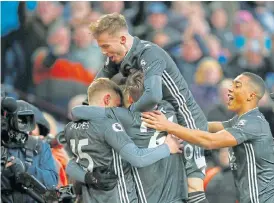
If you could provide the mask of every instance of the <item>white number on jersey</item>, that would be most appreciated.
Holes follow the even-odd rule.
[[[166,136],[164,136],[160,138],[158,138],[158,136],[160,133],[160,131],[155,131],[155,132],[151,138],[150,139],[149,143],[148,148],[154,148],[164,143]],[[147,132],[147,127],[145,126],[145,122],[142,122],[140,127],[140,131],[143,132]],[[175,117],[172,116],[168,118],[169,121],[173,121],[173,118]]]
[[[77,148],[77,153],[76,150],[76,143],[75,139],[71,139],[70,142],[70,146],[74,155],[77,157],[76,161],[78,164],[80,158],[81,159],[87,159],[88,161],[88,166],[85,168],[83,168],[87,171],[88,171],[92,172],[93,170],[94,164],[93,160],[90,156],[90,155],[84,152],[82,152],[82,148],[83,146],[87,146],[88,144],[88,138],[84,139],[79,140],[79,142]]]

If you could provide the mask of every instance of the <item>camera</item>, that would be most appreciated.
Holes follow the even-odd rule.
[[[1,118],[2,122],[1,123],[1,145],[3,145],[7,147],[14,147],[18,146],[19,147],[25,143],[27,141],[28,137],[28,132],[32,131],[35,127],[35,122],[34,115],[33,111],[29,109],[25,101],[17,101],[14,99],[10,97],[3,97],[5,98],[1,98]]]

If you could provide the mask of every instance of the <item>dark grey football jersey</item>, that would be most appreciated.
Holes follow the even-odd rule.
[[[131,69],[143,70],[145,77],[145,84],[150,76],[157,75],[161,76],[162,80],[162,84],[163,100],[165,100],[172,104],[176,111],[179,124],[189,128],[194,129],[207,130],[207,120],[203,112],[194,99],[191,93],[185,80],[179,71],[175,63],[169,55],[161,48],[154,44],[150,42],[141,40],[134,36],[134,42],[132,47],[125,57],[122,63],[117,65],[108,59],[104,67],[98,74],[96,77],[108,77],[110,78],[114,75],[119,71],[126,76],[130,75]]]
[[[119,151],[125,145],[133,141],[125,134],[121,125],[117,121],[107,117],[103,114],[95,114],[98,112],[94,112],[94,119],[87,121],[70,122],[65,129],[65,138],[78,164],[82,166],[85,170],[90,171],[97,167],[104,166],[109,166],[109,171],[114,170],[118,177],[118,184],[112,191],[106,191],[96,190],[91,187],[83,186],[83,194],[84,202],[111,203],[138,203],[138,199],[135,188],[135,184],[131,172],[131,167],[127,162],[122,162],[121,157],[113,150]],[[108,143],[113,142],[112,148]]]
[[[233,173],[238,194],[238,199],[240,203],[274,203],[274,144],[270,129],[269,124],[257,108],[256,108],[239,117],[237,116],[227,122],[223,122],[224,128],[236,138],[238,145],[230,149],[229,156],[231,169]]]
[[[183,160],[183,156],[179,154],[176,154],[161,160],[149,166],[132,170],[135,177],[140,176],[140,180],[142,184],[140,187],[143,187],[146,198],[148,203],[169,203],[174,201],[179,200],[187,199],[187,185],[185,169]],[[121,122],[124,127],[126,132],[132,139],[137,146],[141,148],[153,148],[164,143],[165,138],[166,134],[158,132],[153,129],[147,128],[141,120],[141,113],[137,112],[133,113],[127,109],[123,108],[107,108],[106,113],[110,116],[117,119]],[[158,105],[157,109],[163,112],[170,121],[177,122],[177,119],[175,114],[174,109],[168,102],[163,101]]]

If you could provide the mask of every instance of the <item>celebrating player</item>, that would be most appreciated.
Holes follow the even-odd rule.
[[[146,194],[142,202],[169,203],[183,203],[187,198],[187,189],[185,169],[182,155],[176,154],[161,160],[149,166],[137,169],[133,168],[134,177],[140,176],[141,186],[144,190],[139,192]],[[72,111],[73,119],[79,119],[90,120],[96,111],[97,112],[101,109],[106,116],[112,118],[117,118],[121,123],[126,132],[138,147],[143,148],[154,148],[164,143],[165,137],[163,133],[145,127],[141,120],[141,113],[139,112],[132,113],[127,108],[108,108],[104,109],[93,106],[77,106]],[[139,98],[143,93],[143,73],[137,72],[127,78],[127,83],[124,94],[126,103],[131,104],[139,99]],[[177,120],[173,107],[168,102],[162,101],[154,108],[162,111],[168,118],[174,122]]]
[[[188,129],[168,121],[165,117],[158,112],[149,112],[143,114],[143,120],[147,123],[147,126],[159,130],[166,131],[174,135],[191,143],[199,145],[206,148],[213,149],[225,147],[232,147],[229,153],[230,165],[233,172],[238,193],[238,199],[240,203],[255,203],[259,202],[270,203],[274,203],[274,145],[269,124],[265,119],[258,109],[258,103],[265,93],[265,85],[263,79],[252,73],[247,72],[238,76],[233,82],[232,88],[229,91],[228,109],[238,114],[230,120],[225,122],[209,122],[209,129],[210,133],[203,131]]]
[[[169,136],[165,139],[165,143],[154,148],[146,149],[148,148],[139,149],[127,135],[119,121],[114,117],[108,117],[100,110],[94,111],[89,120],[82,120],[75,122],[70,122],[65,129],[65,138],[71,150],[75,157],[76,162],[87,171],[86,175],[76,180],[85,183],[92,183],[92,172],[94,168],[105,166],[109,166],[108,172],[112,173],[114,167],[114,173],[118,176],[118,185],[107,191],[99,190],[93,187],[82,186],[82,190],[84,202],[113,203],[137,203],[138,200],[135,189],[135,185],[130,171],[131,167],[128,163],[123,163],[121,157],[132,165],[139,167],[147,166],[163,158],[168,157],[172,153],[180,152],[180,146],[176,139]],[[117,85],[108,79],[97,79],[92,83],[88,89],[88,97],[89,105],[105,107],[120,106],[122,103],[121,91]],[[67,174],[73,177],[79,176],[71,174]],[[73,170],[69,170],[71,173],[76,172]]]
[[[125,76],[127,76],[136,70],[142,70],[144,73],[144,92],[138,101],[131,105],[131,111],[137,111],[139,112],[151,110],[163,99],[172,104],[177,113],[178,123],[188,128],[206,130],[208,126],[206,118],[202,111],[195,101],[184,79],[173,60],[163,49],[152,43],[144,41],[132,36],[128,32],[127,25],[124,16],[115,13],[102,16],[97,22],[91,24],[90,29],[102,51],[102,53],[108,57],[104,67],[96,77],[104,77],[111,78],[120,71]],[[199,147],[185,143],[185,165],[188,178],[189,202],[193,203],[197,202],[202,203],[208,203],[204,193],[203,182],[204,174],[206,165],[203,150]]]

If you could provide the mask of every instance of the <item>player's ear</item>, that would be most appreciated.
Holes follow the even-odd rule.
[[[247,101],[251,101],[257,98],[255,93],[252,93],[248,95],[250,96],[247,98]]]
[[[104,103],[105,106],[109,106],[111,99],[111,95],[110,94],[106,94],[103,99]]]
[[[120,38],[120,44],[124,44],[122,45],[126,44],[126,36],[122,35]]]

